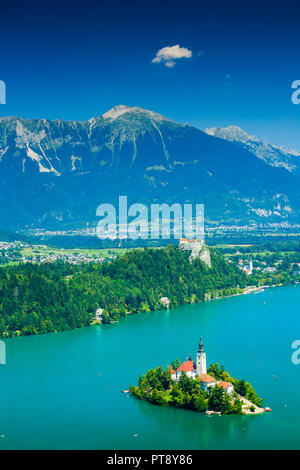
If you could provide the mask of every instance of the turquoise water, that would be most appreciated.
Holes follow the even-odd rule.
[[[168,311],[161,311],[127,317],[116,324],[103,327],[97,326],[65,333],[6,339],[7,365],[0,365],[0,436],[0,449],[251,449],[300,448],[300,410],[299,403],[300,367],[291,363],[291,343],[300,337],[300,286],[266,289],[263,293],[235,297],[197,305],[189,305]],[[191,411],[163,408],[139,401],[121,391],[137,381],[138,376],[149,368],[167,364],[178,355],[183,361],[189,353],[196,354],[200,333],[203,337],[208,361],[223,363],[231,375],[249,380],[273,412],[255,416],[206,416]]]

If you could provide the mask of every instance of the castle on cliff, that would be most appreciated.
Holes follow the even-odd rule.
[[[205,243],[204,239],[191,239],[181,238],[179,241],[179,248],[186,250],[191,251],[190,259],[191,261],[197,258],[199,258],[206,264],[210,267],[211,267],[211,260],[209,248],[205,245]]]

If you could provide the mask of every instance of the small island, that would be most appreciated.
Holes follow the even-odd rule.
[[[161,367],[149,370],[139,378],[138,386],[130,386],[130,392],[136,397],[157,405],[188,409],[209,414],[260,414],[271,409],[262,407],[263,400],[258,396],[251,384],[243,379],[239,380],[230,376],[218,363],[210,365],[207,370],[206,365],[206,355],[201,337],[197,354],[196,365],[191,357],[181,364],[178,358],[165,369]]]

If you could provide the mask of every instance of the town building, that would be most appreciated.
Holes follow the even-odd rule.
[[[100,321],[102,320],[102,316],[104,309],[100,308],[99,307],[96,311],[94,319],[96,321]]]
[[[199,378],[201,388],[207,392],[209,392],[209,388],[211,387],[215,387],[217,383],[216,379],[211,376],[207,374],[201,374]]]
[[[269,266],[265,268],[261,271],[264,273],[272,273],[276,272],[276,267],[269,267]]]
[[[160,301],[165,308],[169,308],[170,304],[170,301],[168,297],[161,297]]]
[[[184,372],[186,373],[187,377],[191,378],[195,378],[196,365],[195,364],[191,357],[189,357],[187,361],[184,362],[180,365],[176,371],[176,376],[177,380],[179,379],[181,374]]]
[[[228,382],[224,381],[218,381],[217,383],[218,387],[221,387],[229,393],[229,394],[233,392],[234,390],[234,388],[232,384]]]
[[[246,258],[245,263],[245,265],[242,259],[241,258],[238,262],[238,267],[248,275],[251,275],[253,272],[253,262],[251,257],[249,262]]]

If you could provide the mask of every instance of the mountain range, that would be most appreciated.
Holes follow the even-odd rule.
[[[259,158],[263,160],[270,165],[276,167],[281,167],[295,173],[300,171],[300,153],[292,149],[273,145],[252,135],[245,132],[244,130],[237,126],[229,126],[225,128],[219,127],[213,127],[204,131],[209,135],[211,135],[239,145],[243,148],[255,154]]]
[[[96,209],[100,203],[117,203],[119,195],[127,195],[129,204],[139,202],[148,205],[152,203],[205,203],[206,224],[226,223],[231,224],[242,224],[254,222],[297,222],[300,217],[300,199],[298,194],[300,153],[266,144],[236,127],[208,129],[204,132],[192,126],[175,122],[157,113],[137,107],[119,105],[102,115],[83,122],[9,117],[0,117],[0,180],[1,226],[12,229],[29,228],[67,229],[91,226],[97,224]]]

